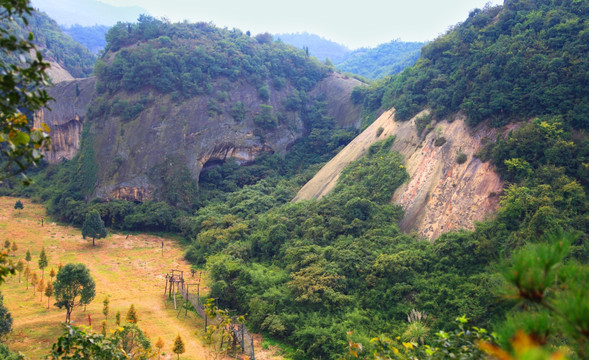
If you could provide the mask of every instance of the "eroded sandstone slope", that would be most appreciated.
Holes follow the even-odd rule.
[[[403,154],[410,180],[396,191],[392,200],[402,206],[406,213],[400,225],[404,231],[416,231],[422,236],[432,240],[438,237],[441,233],[462,228],[472,228],[474,221],[482,220],[496,209],[503,184],[488,163],[484,163],[473,156],[483,145],[486,139],[492,139],[497,135],[497,130],[480,127],[471,130],[461,118],[451,122],[444,121],[434,124],[435,130],[420,138],[416,133],[415,119],[405,122],[393,122],[393,111],[387,111],[320,170],[299,192],[293,201],[323,197],[333,189],[341,172],[346,165],[362,156],[374,142],[393,135],[397,137],[392,149]],[[467,160],[462,164],[457,164],[456,157],[459,152],[466,154]],[[440,146],[435,146],[435,139],[445,137],[446,142]],[[381,134],[376,137],[379,128],[383,128]]]

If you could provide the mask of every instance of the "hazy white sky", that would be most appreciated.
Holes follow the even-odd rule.
[[[265,32],[276,33],[310,32],[345,45],[351,48],[370,47],[396,39],[407,41],[420,41],[431,40],[448,29],[448,27],[466,19],[470,10],[483,7],[486,3],[501,4],[502,0],[366,0],[359,1],[339,0],[197,0],[100,0],[106,3],[117,6],[127,6],[134,5],[143,7],[152,15],[158,17],[164,16],[174,22],[183,20],[212,22],[219,27],[237,28],[245,31],[249,30],[254,34]]]

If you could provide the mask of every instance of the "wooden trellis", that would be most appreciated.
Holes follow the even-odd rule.
[[[169,297],[174,299],[174,308],[177,309],[176,299],[175,295],[177,291],[180,291],[184,289],[184,282],[183,271],[172,269],[170,274],[166,274],[166,283],[165,288],[164,295],[168,294]]]
[[[200,288],[201,272],[197,273],[196,281],[193,283],[186,283],[183,276],[185,272],[173,268],[170,273],[165,276],[166,284],[164,294],[174,298],[174,307],[177,311],[176,297],[176,293],[180,294],[184,300],[182,306],[178,312],[177,317],[181,314],[183,306],[185,310],[185,317],[187,316],[188,304],[192,304],[197,313],[205,319],[205,329],[209,322],[216,324],[218,319],[209,319],[205,311],[205,308],[200,299]],[[229,326],[232,333],[234,342],[233,347],[235,350],[237,342],[240,345],[244,353],[248,356],[250,360],[255,360],[253,342],[253,338],[244,325],[240,324],[234,320]],[[196,292],[190,290],[196,288]]]

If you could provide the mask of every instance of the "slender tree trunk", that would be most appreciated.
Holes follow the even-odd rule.
[[[93,246],[95,246],[95,239],[93,236]]]
[[[48,304],[47,309],[49,309],[50,305],[50,297],[48,297]]]

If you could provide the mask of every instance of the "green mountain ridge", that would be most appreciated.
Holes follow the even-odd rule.
[[[561,351],[572,359],[582,359],[589,351],[587,261],[589,257],[589,142],[587,138],[587,98],[589,2],[573,0],[509,0],[502,6],[473,10],[466,21],[424,47],[417,63],[398,74],[367,85],[335,73],[330,67],[264,33],[253,38],[237,30],[220,29],[206,24],[170,24],[143,15],[137,24],[119,24],[108,31],[106,52],[95,68],[97,78],[84,81],[88,89],[96,80],[96,91],[82,125],[80,149],[71,160],[46,167],[36,176],[37,186],[15,189],[46,203],[51,214],[59,220],[80,225],[88,212],[97,209],[107,226],[125,230],[173,231],[182,234],[187,260],[208,270],[211,297],[217,298],[220,306],[246,315],[247,326],[282,343],[287,359],[486,358],[477,341],[483,338],[517,359],[523,332],[529,349],[539,357]],[[437,147],[456,157],[445,162],[449,170],[432,176],[444,176],[455,167],[491,163],[506,184],[503,192],[492,194],[501,204],[494,217],[474,224],[474,230],[447,232],[431,242],[399,229],[404,210],[390,201],[395,191],[409,179],[405,161],[392,147],[407,141],[421,153],[433,153]],[[290,203],[298,190],[357,133],[328,111],[335,96],[313,93],[327,82],[349,89],[341,106],[363,106],[364,126],[380,113],[395,107],[396,118],[413,137],[389,137],[364,148],[365,155],[346,166],[333,190],[321,199]],[[476,154],[461,148],[451,151],[452,133],[438,127],[453,122],[483,146]],[[501,128],[492,139],[477,132],[484,126]],[[80,89],[74,82],[55,88],[69,95]],[[373,129],[377,138],[389,129]],[[466,316],[475,328],[465,329]],[[462,179],[448,186],[460,189]],[[494,337],[483,336],[482,326]],[[417,311],[427,317],[411,318]]]
[[[378,45],[374,48],[363,48],[350,51],[347,47],[314,34],[304,33],[296,33],[294,34],[276,34],[273,38],[302,49],[308,49],[310,55],[317,57],[321,61],[325,61],[329,59],[339,71],[360,75],[369,79],[379,79],[400,72],[407,67],[413,65],[419,57],[421,47],[426,44],[419,42],[404,42],[396,40],[383,44]]]
[[[420,42],[413,42],[391,41],[391,42],[379,45],[377,47],[369,49],[364,48],[355,50],[347,55],[343,61],[336,63],[336,68],[341,71],[360,75],[370,79],[378,79],[398,73],[411,66],[416,62],[420,55],[421,49],[426,43]]]
[[[61,26],[62,30],[67,34],[71,36],[74,40],[87,47],[92,53],[97,54],[104,49],[106,42],[105,36],[110,27],[106,25],[83,26],[76,24],[68,27]]]

